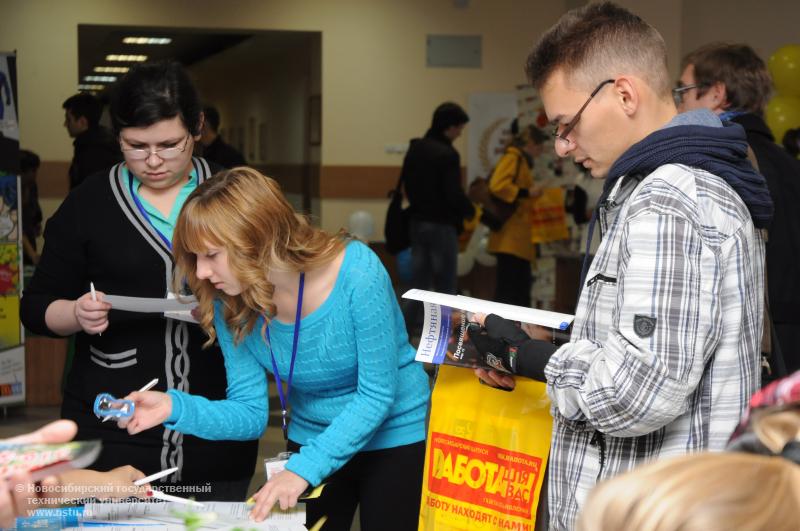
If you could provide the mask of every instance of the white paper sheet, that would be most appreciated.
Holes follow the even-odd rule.
[[[289,511],[273,510],[264,522],[257,523],[249,519],[249,513],[252,506],[243,503],[227,502],[203,502],[204,508],[189,508],[185,505],[174,503],[150,503],[95,503],[86,505],[81,520],[83,526],[116,528],[131,531],[140,528],[147,531],[184,529],[183,520],[179,515],[190,511],[205,518],[207,514],[209,519],[200,528],[220,530],[238,528],[274,531],[305,531],[305,505],[301,503]],[[213,512],[213,517],[208,514]]]
[[[184,297],[180,299],[172,298],[150,298],[134,297],[114,295],[105,295],[103,300],[112,304],[112,309],[136,312],[153,313],[157,313],[177,311],[190,311],[196,304],[196,300],[194,296]]]

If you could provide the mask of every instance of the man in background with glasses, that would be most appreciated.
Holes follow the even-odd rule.
[[[599,223],[602,240],[592,262],[584,265],[582,287],[570,341],[560,347],[533,339],[521,342],[496,316],[486,317],[487,330],[522,355],[532,377],[547,381],[554,422],[548,486],[550,529],[571,529],[585,497],[598,482],[659,458],[709,449],[722,450],[759,384],[763,297],[764,244],[758,229],[769,224],[773,208],[764,180],[749,164],[743,129],[725,125],[709,110],[676,115],[663,37],[651,26],[627,10],[609,3],[593,3],[569,12],[543,36],[528,58],[526,71],[533,86],[540,92],[547,116],[553,122],[556,154],[581,164],[606,183],[591,224]],[[513,387],[513,378],[480,371],[479,376],[490,383]]]
[[[764,346],[764,352],[768,354],[768,370],[762,373],[763,379],[777,379],[800,369],[800,278],[795,274],[800,245],[800,163],[777,144],[764,119],[764,111],[772,91],[772,82],[765,63],[750,46],[743,44],[712,43],[693,51],[684,58],[682,74],[674,91],[679,112],[701,109],[708,109],[724,120],[739,124],[744,128],[748,142],[755,156],[760,173],[765,177],[774,205],[774,214],[766,245],[767,282],[769,298],[769,310],[773,322],[775,335]],[[764,334],[770,339],[771,329],[767,327]]]

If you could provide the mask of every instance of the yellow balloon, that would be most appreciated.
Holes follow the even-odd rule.
[[[768,62],[768,67],[773,80],[774,85],[778,95],[786,97],[800,97],[800,44],[790,44],[779,48],[770,58]]]
[[[777,143],[781,143],[784,135],[788,129],[800,127],[800,98],[779,96],[776,96],[771,99],[766,108],[766,121],[772,132]]]

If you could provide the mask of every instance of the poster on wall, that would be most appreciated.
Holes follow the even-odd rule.
[[[24,384],[25,380],[24,350],[19,313],[21,290],[21,253],[19,183],[19,140],[18,111],[16,88],[16,58],[14,54],[0,53],[0,406],[24,402],[25,396]]]

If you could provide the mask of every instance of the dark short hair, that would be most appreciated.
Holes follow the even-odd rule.
[[[800,128],[794,128],[786,131],[783,137],[782,142],[784,147],[792,156],[797,157],[800,153]]]
[[[515,134],[512,128],[512,145],[519,147],[525,146],[529,140],[538,145],[541,145],[550,140],[551,136],[532,124],[531,124],[520,129],[517,121],[517,130]]]
[[[119,134],[121,129],[129,127],[146,127],[161,121],[179,117],[189,132],[194,135],[199,134],[201,110],[199,97],[188,75],[179,63],[172,61],[154,63],[148,63],[135,66],[120,80],[111,97],[111,118],[115,133]]]
[[[442,132],[452,126],[458,126],[469,122],[469,117],[463,108],[458,104],[451,102],[446,102],[439,105],[434,111],[432,119],[431,129],[437,132]]]
[[[76,118],[85,117],[90,127],[96,127],[99,123],[102,114],[103,104],[98,98],[88,93],[78,93],[66,99],[62,104],[62,108],[70,112]]]
[[[208,105],[203,108],[205,123],[208,125],[216,132],[219,130],[220,120],[220,116],[218,110],[212,106]]]
[[[28,150],[22,149],[19,151],[20,171],[25,172],[31,170],[37,170],[40,166],[40,157],[34,153]]]
[[[589,90],[599,83],[621,72],[638,75],[661,97],[671,97],[671,83],[667,67],[666,44],[657,30],[633,13],[612,3],[594,3],[569,11],[543,35],[527,58],[526,73],[532,85],[540,90],[555,71],[561,68],[568,79]]]
[[[761,115],[772,93],[772,81],[765,63],[750,46],[743,44],[733,44],[716,42],[708,44],[688,54],[682,62],[682,69],[690,65],[694,65],[694,79],[698,87],[696,95],[701,96],[715,83],[720,82],[725,85],[727,101],[731,110],[741,110]]]

